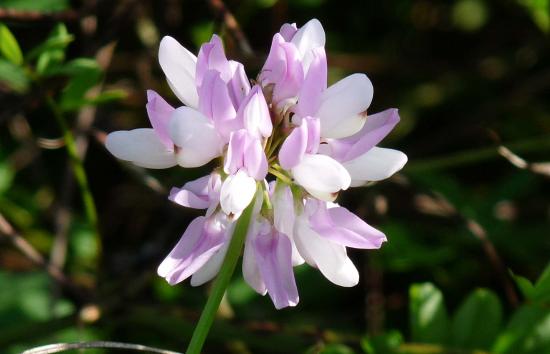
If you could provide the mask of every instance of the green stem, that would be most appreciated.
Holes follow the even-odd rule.
[[[67,151],[69,155],[71,166],[76,180],[80,190],[87,219],[96,234],[99,235],[98,221],[96,207],[89,185],[87,176],[84,167],[83,162],[78,153],[76,145],[75,139],[61,111],[55,101],[51,97],[47,96],[47,103],[53,113],[56,120],[62,131]]]
[[[187,349],[186,354],[199,354],[201,350],[211,326],[221,301],[233,274],[240,256],[248,230],[255,201],[255,196],[252,201],[240,216],[237,222],[224,260],[218,275],[214,281],[211,292],[203,311],[193,333],[191,340]]]

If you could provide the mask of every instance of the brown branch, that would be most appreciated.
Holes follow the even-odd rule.
[[[29,21],[74,21],[78,20],[79,16],[78,12],[73,10],[68,10],[56,12],[45,12],[25,10],[20,10],[0,7],[0,19],[3,20],[20,21],[24,22]]]
[[[245,56],[252,57],[254,53],[250,44],[247,38],[241,28],[238,22],[232,13],[228,9],[222,0],[209,0],[208,2],[210,6],[216,17],[218,17],[225,25],[230,33],[238,44],[240,49]]]
[[[505,146],[501,145],[498,149],[498,153],[516,167],[520,169],[528,170],[534,173],[541,174],[547,177],[550,177],[550,162],[532,163],[525,160],[513,152]]]
[[[54,280],[65,288],[70,290],[74,293],[77,293],[80,298],[82,294],[76,287],[65,275],[61,270],[61,269],[50,263],[23,237],[19,234],[5,218],[1,213],[0,215],[0,236],[3,236],[9,240],[13,246],[23,254],[29,260],[36,265],[46,270],[46,271]]]
[[[476,221],[470,218],[464,218],[461,214],[461,217],[465,220],[467,229],[481,242],[483,250],[496,272],[502,283],[504,290],[509,302],[515,309],[519,304],[519,300],[518,295],[507,271],[505,266],[494,245],[487,236],[485,229]]]
[[[445,217],[454,218],[463,223],[470,233],[481,242],[482,249],[501,282],[508,300],[513,307],[519,306],[519,299],[512,281],[503,262],[494,245],[489,238],[485,229],[475,220],[464,215],[444,197],[437,193],[434,195],[419,195],[415,197],[415,205],[420,211],[426,214]]]

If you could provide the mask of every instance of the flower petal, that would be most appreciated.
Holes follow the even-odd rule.
[[[220,203],[223,211],[228,215],[240,215],[243,210],[249,205],[256,191],[256,181],[251,177],[246,174],[246,172],[240,170],[235,174],[229,175],[223,183],[220,194]]]
[[[169,136],[168,129],[168,125],[171,115],[174,110],[174,108],[167,103],[159,94],[152,90],[147,90],[147,101],[146,108],[152,127],[168,150],[173,149],[173,143]]]
[[[175,110],[169,124],[169,131],[172,141],[181,149],[177,154],[178,164],[183,167],[195,167],[202,166],[221,154],[221,139],[211,121],[201,113],[191,108],[183,106]]]
[[[168,199],[176,203],[186,207],[198,209],[205,209],[210,206],[209,189],[209,185],[211,178],[211,174],[189,182],[188,182],[181,188],[171,188]]]
[[[199,217],[193,220],[175,247],[161,264],[157,271],[159,275],[165,278],[172,285],[181,282],[190,276],[203,266],[222,246],[227,240],[227,233],[226,226],[222,219],[218,217],[213,217],[208,219],[204,217]]]
[[[160,41],[159,54],[159,62],[161,67],[167,78],[169,85],[179,99],[186,105],[194,108],[198,107],[198,96],[195,84],[195,75],[197,59],[194,55],[182,46],[172,37],[166,36]]]
[[[108,134],[105,143],[107,150],[116,157],[122,160],[133,162],[136,165],[147,168],[160,169],[172,167],[176,165],[176,156],[172,150],[168,150],[154,130],[150,128],[141,128],[128,131],[116,131]]]
[[[318,47],[324,47],[325,43],[325,32],[320,22],[316,19],[312,19],[299,29],[294,35],[291,41],[297,48],[301,54],[303,59],[304,72],[306,73],[313,58],[312,50]]]
[[[302,123],[300,126],[295,128],[284,141],[279,151],[279,155],[278,156],[281,167],[288,170],[294,167],[299,164],[303,157],[306,151],[308,139],[308,133],[307,124]]]
[[[304,259],[300,255],[295,246],[293,233],[295,220],[295,214],[294,199],[290,187],[277,181],[277,184],[274,183],[274,189],[272,193],[271,200],[273,208],[273,224],[276,229],[290,238],[292,247],[292,262],[294,266],[299,265],[304,263]]]
[[[366,122],[361,130],[352,136],[342,139],[329,139],[328,144],[331,152],[330,155],[341,162],[355,159],[369,150],[381,141],[395,126],[400,120],[397,109],[386,109],[388,110],[371,115],[366,118]]]
[[[268,107],[260,86],[256,84],[252,89],[239,108],[239,112],[242,117],[242,119],[244,126],[253,137],[262,137],[266,138],[270,136],[273,128]]]
[[[296,107],[296,113],[302,117],[309,116],[314,116],[319,109],[321,101],[322,94],[327,88],[327,62],[324,47],[319,47],[312,50],[312,60],[298,95],[298,101]]]
[[[346,209],[338,206],[327,209],[326,203],[322,202],[317,202],[317,209],[309,219],[310,227],[320,235],[338,244],[349,247],[364,249],[378,249],[386,239],[384,234],[366,223],[360,218]],[[308,202],[316,203],[309,198]]]
[[[244,99],[249,93],[251,89],[249,80],[245,72],[243,64],[230,60],[229,63],[232,73],[232,77],[228,84],[228,88],[230,96],[233,102],[234,107],[239,107]]]
[[[276,308],[279,309],[290,306],[296,306],[299,300],[298,292],[294,276],[291,255],[292,251],[290,239],[285,235],[273,230],[274,232],[257,234],[253,239],[255,254],[259,270],[269,294]]]
[[[279,33],[282,37],[283,37],[285,41],[290,42],[297,31],[297,27],[295,23],[291,24],[286,23],[281,26]]]
[[[243,256],[242,266],[243,278],[256,292],[264,296],[267,292],[266,286],[259,269],[255,254],[255,251],[253,243],[253,237],[263,225],[255,220],[254,220],[250,227],[249,233],[246,238]]]
[[[229,242],[227,240],[205,264],[192,275],[190,283],[194,287],[202,285],[207,282],[211,280],[219,273],[229,246]]]
[[[341,138],[355,134],[362,128],[365,121],[365,117],[361,113],[367,109],[372,101],[373,89],[371,82],[365,74],[353,74],[336,83],[323,92],[321,100],[321,104],[317,114],[321,121],[321,136],[328,138]]]
[[[309,227],[306,217],[302,216],[297,218],[295,230],[295,240],[298,250],[307,263],[318,268],[325,277],[336,285],[346,287],[356,286],[359,280],[359,275],[357,270],[347,255],[345,247],[334,243],[327,239],[322,237]]]
[[[196,83],[197,87],[201,86],[205,73],[209,70],[214,70],[220,73],[222,79],[227,83],[231,78],[231,73],[232,73],[229,62],[226,57],[221,39],[215,34],[214,34],[209,42],[202,45],[197,58],[196,71]]]
[[[199,111],[208,117],[211,118],[219,134],[223,137],[225,142],[229,141],[229,136],[231,132],[242,128],[242,120],[237,118],[237,112],[230,97],[227,85],[221,78],[219,72],[212,70],[208,70],[205,74],[201,85],[198,90],[199,94]]]
[[[401,169],[407,163],[407,156],[400,151],[386,148],[374,147],[362,155],[352,160],[344,162],[343,165],[349,173],[351,177],[354,181],[377,181],[385,179],[389,177]]]
[[[338,191],[347,189],[351,183],[351,179],[349,174],[343,166],[335,160],[328,156],[324,155],[315,155],[305,154],[300,163],[291,170],[292,174],[296,181],[308,191],[312,195],[320,199],[330,201],[334,200]]]

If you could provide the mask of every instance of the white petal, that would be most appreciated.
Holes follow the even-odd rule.
[[[305,154],[300,163],[291,170],[293,176],[298,183],[302,186],[311,194],[317,198],[328,201],[333,201],[336,195],[340,190],[344,190],[348,188],[351,182],[350,175],[342,165],[331,157],[324,155],[315,155]]]
[[[345,247],[334,243],[322,237],[312,230],[307,223],[306,217],[302,217],[297,218],[295,233],[295,237],[296,245],[300,253],[308,264],[317,267],[326,278],[335,284],[345,287],[351,287],[357,285],[359,278],[359,273],[347,255]]]
[[[389,177],[401,169],[407,161],[407,156],[400,151],[386,148],[374,147],[362,155],[352,160],[343,163],[343,165],[348,171],[355,185],[360,181],[378,181]]]
[[[238,215],[249,205],[256,191],[256,181],[240,169],[235,175],[229,175],[223,183],[220,195],[220,203],[223,211],[229,215],[231,214]]]
[[[229,243],[229,239],[201,268],[192,275],[190,283],[193,286],[199,286],[213,279],[218,273],[220,269],[228,249]]]
[[[210,120],[201,113],[191,108],[183,106],[177,109],[172,113],[172,117],[169,124],[169,130],[170,136],[173,141],[180,149],[177,154],[177,160],[179,165],[183,167],[195,167],[202,166],[221,154],[221,140],[214,126]]]
[[[167,78],[168,83],[176,96],[186,105],[194,108],[198,107],[198,96],[195,84],[196,56],[183,47],[173,37],[165,36],[161,41],[159,49],[159,63]]]
[[[116,157],[123,160],[130,161],[137,165],[142,167],[159,169],[172,167],[176,165],[176,157],[173,151],[168,150],[154,130],[149,128],[142,128],[129,131],[116,131],[109,134],[106,139],[105,145],[108,151]]]
[[[328,138],[341,138],[355,134],[363,127],[365,120],[361,115],[370,105],[373,95],[373,88],[372,84],[365,74],[352,74],[331,86],[322,94],[321,105],[317,114],[321,121],[321,136]]]
[[[304,71],[306,73],[313,58],[312,49],[319,47],[324,47],[325,43],[325,32],[320,22],[316,19],[312,19],[299,29],[293,37],[291,41],[297,48],[301,55],[302,54]]]

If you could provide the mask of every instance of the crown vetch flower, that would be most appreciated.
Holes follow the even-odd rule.
[[[386,241],[385,235],[334,201],[341,190],[388,178],[402,168],[407,161],[406,155],[399,151],[375,146],[400,122],[397,108],[370,115],[366,113],[373,97],[373,86],[365,74],[353,74],[332,85],[327,86],[327,61],[324,47],[326,34],[318,20],[313,19],[300,28],[293,24],[285,24],[275,36],[266,62],[253,85],[247,78],[242,64],[226,58],[221,39],[215,35],[201,47],[197,58],[171,37],[163,37],[159,50],[159,61],[169,86],[183,104],[175,109],[154,91],[148,91],[146,108],[152,127],[110,133],[105,146],[116,157],[146,168],[199,167],[218,157],[222,163],[210,174],[171,190],[169,196],[171,201],[189,208],[206,209],[206,213],[192,221],[177,244],[158,268],[158,273],[172,285],[191,277],[191,285],[196,286],[211,280],[221,268],[236,221],[247,206],[255,199],[251,225],[246,238],[243,257],[243,276],[247,283],[261,295],[268,293],[277,309],[295,305],[300,301],[292,267],[305,263],[318,269],[330,281],[341,286],[355,286],[360,275],[347,255],[346,248],[377,249]]]

